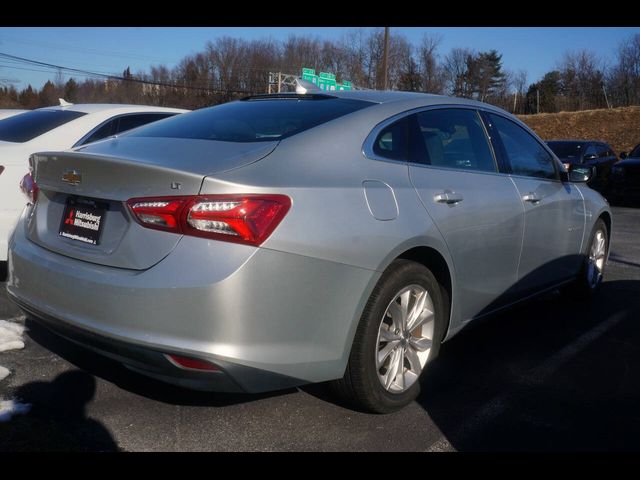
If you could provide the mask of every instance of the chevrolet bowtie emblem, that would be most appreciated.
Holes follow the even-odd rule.
[[[69,170],[64,172],[61,178],[63,182],[69,183],[71,185],[77,185],[81,182],[82,178],[81,173],[75,170]]]

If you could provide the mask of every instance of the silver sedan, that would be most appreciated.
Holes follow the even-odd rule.
[[[70,151],[35,154],[31,159],[31,172],[23,184],[32,203],[26,208],[10,242],[8,294],[28,314],[60,334],[148,376],[190,388],[218,391],[260,392],[327,380],[357,407],[376,412],[391,412],[411,402],[420,391],[420,377],[443,344],[469,322],[561,285],[580,295],[593,295],[600,283],[607,258],[612,219],[606,201],[583,183],[593,173],[586,169],[567,172],[547,146],[524,124],[506,112],[483,103],[426,94],[364,91],[256,96],[178,116],[115,138]]]

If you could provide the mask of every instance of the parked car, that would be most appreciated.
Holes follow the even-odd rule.
[[[606,194],[610,188],[610,176],[613,165],[619,160],[613,149],[606,143],[598,141],[572,140],[553,140],[546,142],[549,146],[565,166],[569,170],[577,165],[581,167],[595,167],[596,174],[587,184],[592,188],[597,190],[602,193]]]
[[[30,110],[20,109],[0,109],[0,120],[2,120],[13,116],[18,114],[26,112]]]
[[[326,380],[355,405],[373,412],[390,412],[409,404],[419,392],[419,378],[442,344],[470,322],[542,291],[569,285],[586,295],[598,290],[607,257],[612,217],[607,204],[598,193],[578,182],[590,177],[564,171],[547,145],[514,116],[487,104],[464,99],[402,92],[357,91],[322,94],[257,96],[181,115],[111,139],[66,152],[41,152],[33,156],[33,203],[25,209],[10,243],[8,296],[38,322],[143,374],[197,390],[261,392]]]
[[[612,195],[612,200],[622,200],[627,199],[632,200],[636,200],[640,199],[640,143],[628,153],[622,152],[620,156],[622,159],[613,166],[611,175]]]
[[[139,126],[187,111],[187,110],[160,107],[110,104],[66,104],[69,106],[48,107],[29,111],[0,121],[0,192],[2,192],[2,203],[0,207],[0,263],[7,260],[7,244],[10,233],[25,205],[25,200],[19,188],[19,182],[27,170],[29,155],[41,150],[61,150],[84,145]]]

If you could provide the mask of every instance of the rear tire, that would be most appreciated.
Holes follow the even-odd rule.
[[[447,292],[428,268],[414,261],[399,259],[393,262],[380,278],[365,307],[356,332],[346,371],[342,379],[334,381],[332,385],[335,392],[351,404],[363,410],[375,413],[388,413],[399,410],[414,400],[420,392],[419,378],[426,366],[438,353],[447,323],[449,308]]]

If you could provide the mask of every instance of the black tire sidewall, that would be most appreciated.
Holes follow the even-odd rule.
[[[361,363],[365,391],[372,409],[381,413],[386,413],[397,410],[405,406],[416,398],[420,392],[420,384],[419,380],[404,392],[397,394],[386,391],[378,379],[375,363],[375,355],[377,351],[377,342],[379,327],[387,307],[400,290],[414,283],[425,288],[432,299],[435,311],[434,338],[427,365],[437,356],[444,333],[448,309],[445,305],[443,289],[434,276],[425,266],[415,262],[404,260],[397,260],[385,273],[379,282],[365,310],[366,317],[362,319],[361,325],[365,328],[359,333],[364,336],[361,351],[357,352],[357,362]]]

